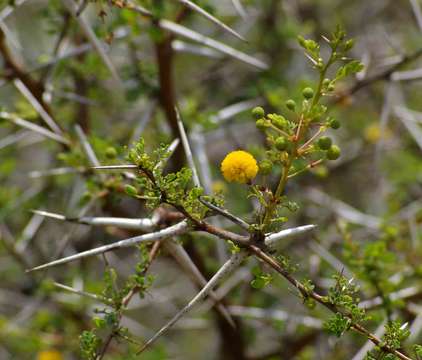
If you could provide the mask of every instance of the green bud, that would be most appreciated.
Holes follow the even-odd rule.
[[[331,119],[329,123],[329,125],[332,129],[336,129],[335,130],[340,128],[341,124],[340,123],[337,119]]]
[[[318,139],[318,144],[319,148],[323,150],[327,150],[330,149],[331,145],[332,145],[332,141],[330,137],[325,136]]]
[[[305,47],[306,45],[306,41],[303,37],[299,35],[297,38],[299,43],[302,47]]]
[[[353,48],[353,47],[355,43],[356,42],[352,39],[350,39],[346,41],[344,45],[344,51],[348,51]]]
[[[263,108],[259,106],[257,107],[256,107],[252,110],[252,114],[255,119],[259,119],[265,116],[265,112]]]
[[[282,115],[274,114],[269,114],[268,117],[274,126],[275,126],[280,129],[282,129],[287,125],[287,121]]]
[[[329,84],[327,88],[328,91],[331,92],[335,90],[335,86],[333,84]]]
[[[303,89],[302,94],[306,99],[310,99],[314,96],[314,92],[312,88],[308,87],[307,87]]]
[[[278,118],[271,122],[276,126],[276,127],[280,129],[284,129],[286,127],[287,123],[287,122],[285,118],[279,119],[281,118]]]
[[[330,79],[326,78],[323,80],[323,86],[327,87],[329,85],[330,81]]]
[[[258,119],[256,122],[256,127],[261,130],[265,130],[269,125],[269,123],[268,125],[265,119]]]
[[[259,172],[263,174],[263,175],[267,175],[271,173],[273,165],[271,161],[269,160],[264,160],[260,162],[259,167]]]
[[[125,191],[128,195],[132,196],[136,196],[138,193],[137,189],[134,186],[130,185],[126,184],[128,185],[125,185]]]
[[[339,147],[335,145],[332,145],[327,152],[327,159],[331,160],[335,160],[339,158],[340,156],[341,151]]]
[[[280,137],[278,137],[275,142],[275,146],[279,151],[283,151],[287,149],[288,145],[288,142],[286,138],[282,136]]]
[[[288,100],[287,100],[285,104],[288,109],[292,111],[294,111],[296,106],[296,104],[294,100],[290,99]]]
[[[341,41],[342,40],[345,38],[346,34],[347,33],[343,30],[339,30],[337,33],[337,39]]]
[[[117,154],[117,152],[115,148],[113,147],[107,147],[105,151],[105,153],[106,157],[111,159],[116,158]]]

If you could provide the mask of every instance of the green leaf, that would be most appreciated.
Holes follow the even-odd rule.
[[[364,66],[360,61],[356,60],[353,60],[338,69],[334,80],[338,80],[351,75],[359,72],[363,70]]]
[[[251,286],[256,289],[261,289],[266,286],[265,281],[263,278],[257,278],[251,281]]]

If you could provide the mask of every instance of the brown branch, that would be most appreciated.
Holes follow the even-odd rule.
[[[204,221],[202,221],[196,226],[196,230],[201,230],[207,232],[216,236],[222,239],[227,240],[233,241],[236,244],[242,246],[246,246],[250,244],[251,243],[250,238],[249,236],[244,236],[215,226],[208,223]]]
[[[325,298],[314,291],[307,288],[300,282],[297,280],[271,256],[267,254],[259,248],[251,244],[248,249],[256,256],[269,265],[280,274],[296,288],[298,289],[303,296],[312,298],[313,299],[334,313],[343,313],[335,305],[327,301]],[[358,323],[352,323],[351,328],[355,331],[363,335],[377,346],[384,351],[392,354],[403,360],[413,360],[401,352],[388,346],[380,339]],[[342,314],[346,316],[350,318],[347,314]]]

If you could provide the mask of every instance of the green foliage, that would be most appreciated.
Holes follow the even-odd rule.
[[[254,278],[251,282],[251,286],[255,289],[261,289],[271,283],[272,279],[272,275],[268,273],[263,272],[261,268],[257,266],[256,266],[252,269],[252,273],[254,276]]]
[[[343,311],[343,315],[348,318],[354,323],[360,323],[368,318],[366,315],[365,310],[358,307],[360,299],[356,296],[359,291],[359,287],[353,283],[353,279],[349,279],[345,278],[342,274],[338,274],[333,276],[335,281],[335,285],[329,289],[328,293],[327,298],[328,303]]]
[[[97,351],[101,344],[101,339],[96,335],[94,331],[83,331],[79,338],[80,344],[81,355],[83,359],[88,360],[95,360],[97,357]]]
[[[403,341],[409,337],[410,333],[408,329],[408,323],[402,324],[398,321],[393,321],[385,326],[385,333],[383,337],[383,341],[386,346],[391,349],[399,349],[401,346]]]
[[[368,352],[366,356],[366,360],[371,360],[376,359],[381,357],[386,359],[395,360],[400,359],[393,354],[389,353],[386,349],[394,350],[401,349],[403,342],[410,336],[410,331],[407,329],[408,323],[402,324],[398,321],[392,321],[385,325],[385,333],[382,339],[382,343],[373,351]],[[418,345],[412,347],[418,356]]]
[[[199,187],[190,187],[192,175],[191,169],[183,168],[177,172],[173,173],[163,174],[163,168],[167,158],[170,154],[166,145],[161,145],[159,149],[153,151],[152,155],[146,154],[144,142],[142,138],[129,152],[128,159],[139,166],[141,176],[136,180],[140,190],[138,191],[131,186],[130,189],[130,194],[136,196],[140,193],[147,201],[147,206],[153,209],[157,207],[163,202],[173,206],[177,209],[189,215],[190,219],[201,220],[207,214],[208,208],[201,203],[199,199],[203,194],[203,189]],[[221,202],[214,197],[211,197],[207,200],[217,204]]]
[[[413,344],[413,349],[414,353],[418,356],[418,360],[421,356],[422,358],[422,345],[416,344],[414,346]]]
[[[351,319],[347,317],[340,313],[336,313],[336,314],[330,317],[324,324],[324,326],[325,330],[334,335],[338,337],[342,336],[347,330],[349,330],[352,323]]]

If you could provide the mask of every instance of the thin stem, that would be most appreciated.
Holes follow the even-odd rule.
[[[248,248],[253,254],[269,265],[293,285],[303,296],[312,298],[313,299],[334,313],[343,313],[336,306],[328,301],[325,297],[306,287],[302,283],[297,280],[273,258],[257,247],[251,244]],[[413,360],[401,352],[395,349],[388,347],[384,342],[361,325],[353,322],[351,326],[352,329],[368,338],[372,342],[386,352],[396,355],[399,359],[406,360]],[[347,314],[342,315],[347,316],[350,318]]]
[[[298,150],[298,154],[300,155],[304,153],[307,149],[306,148],[322,133],[325,129],[324,125],[323,127],[322,125],[315,134],[301,146]]]
[[[269,127],[278,132],[284,136],[288,138],[290,137],[290,135],[284,131],[278,128],[274,125],[271,123],[269,123]]]
[[[329,67],[334,61],[334,55],[336,48],[333,48],[329,59],[320,72],[319,80],[316,92],[313,98],[311,105],[306,113],[300,116],[296,133],[293,140],[293,148],[289,155],[288,159],[283,168],[283,172],[274,195],[265,210],[263,222],[263,229],[265,229],[270,223],[278,202],[283,193],[289,177],[289,172],[294,160],[298,157],[299,153],[298,146],[302,137],[306,132],[309,124],[306,117],[318,103],[322,95],[323,82],[327,71]],[[308,142],[304,144],[309,144],[309,140]]]
[[[119,307],[118,320],[117,322],[108,336],[98,356],[98,360],[100,360],[104,357],[111,342],[114,337],[118,336],[122,336],[119,331],[120,324],[123,314],[123,312],[127,307],[129,303],[133,296],[139,292],[140,286],[134,285],[125,297],[121,300],[121,306]],[[153,244],[148,257],[148,261],[145,266],[143,270],[141,275],[145,276],[151,264],[157,255],[161,244],[161,240]]]
[[[318,165],[323,162],[323,159],[319,159],[319,160],[314,161],[309,164],[301,169],[292,174],[288,175],[288,179],[289,179],[301,173]]]

